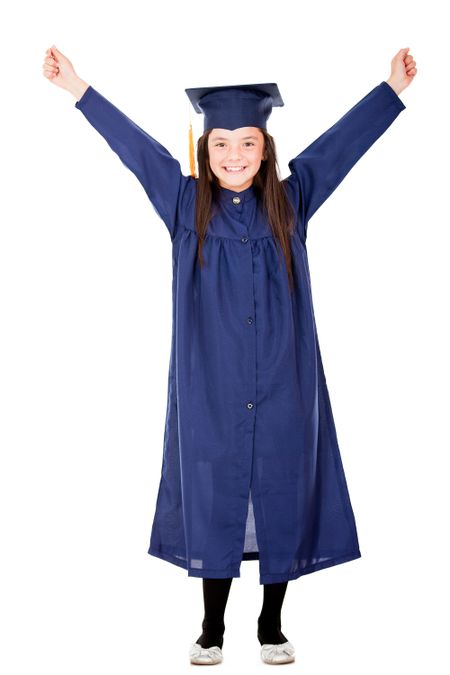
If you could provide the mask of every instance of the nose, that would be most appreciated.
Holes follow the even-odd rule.
[[[239,147],[231,147],[228,155],[228,159],[231,161],[236,161],[234,160],[240,159],[240,154],[238,148]]]

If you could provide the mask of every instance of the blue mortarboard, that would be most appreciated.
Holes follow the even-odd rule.
[[[220,128],[232,130],[243,127],[251,126],[265,129],[273,107],[285,106],[276,83],[263,83],[261,84],[251,84],[207,87],[189,88],[185,90],[196,112],[204,114],[204,130],[215,128]],[[190,125],[189,135],[190,143],[190,153],[191,175],[195,176],[195,166],[193,144],[192,125]]]
[[[222,128],[232,130],[242,127],[252,126],[266,128],[267,120],[271,113],[273,107],[284,105],[277,84],[273,83],[238,85],[191,88],[185,90],[196,112],[204,114],[204,131],[211,128]]]

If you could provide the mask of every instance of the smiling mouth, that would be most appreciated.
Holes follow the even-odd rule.
[[[223,167],[226,172],[231,174],[232,173],[241,173],[248,167],[244,166],[239,166],[241,167]]]

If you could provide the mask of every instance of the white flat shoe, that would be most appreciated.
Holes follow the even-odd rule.
[[[265,663],[272,664],[279,664],[291,662],[295,660],[295,651],[293,645],[288,641],[280,644],[263,644],[261,647],[261,658]]]
[[[223,656],[221,648],[217,646],[213,646],[209,648],[204,648],[198,643],[191,644],[189,655],[191,664],[202,665],[211,665],[220,663],[223,659]]]

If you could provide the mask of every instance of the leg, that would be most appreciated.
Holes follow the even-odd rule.
[[[202,625],[203,632],[196,642],[200,644],[203,648],[207,648],[218,645],[221,649],[223,645],[223,636],[225,629],[224,618],[224,614],[232,581],[232,577],[228,578],[219,578],[215,579],[203,578],[203,593],[205,613]]]
[[[281,644],[288,640],[281,631],[281,610],[287,587],[288,582],[280,582],[282,583],[264,584],[264,597],[263,604],[260,615],[258,618],[258,639],[261,644]]]

